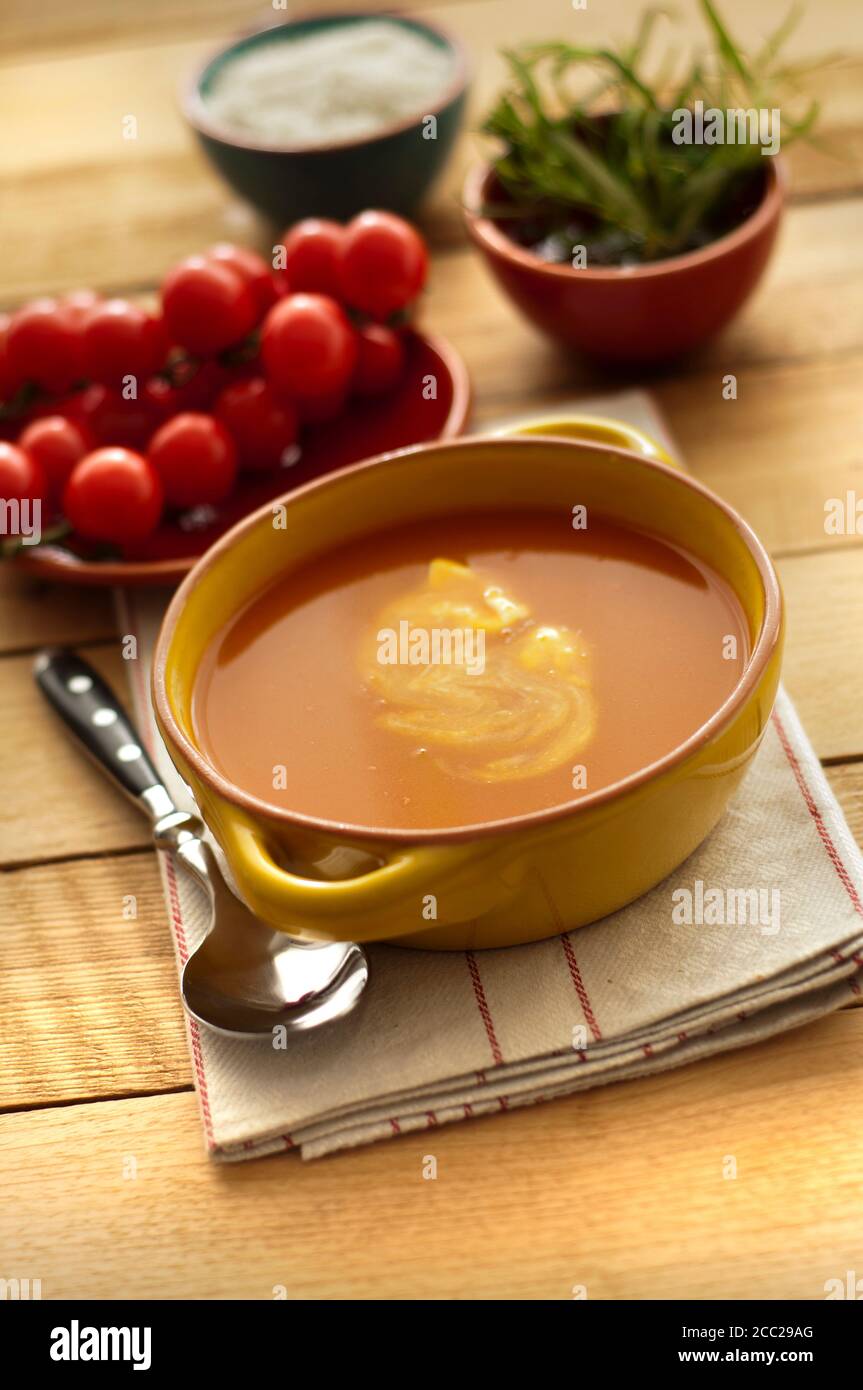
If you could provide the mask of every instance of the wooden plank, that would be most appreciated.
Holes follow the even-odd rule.
[[[825,136],[831,146],[830,150],[802,143],[794,148],[790,155],[789,164],[791,175],[791,199],[796,202],[854,195],[863,189],[863,131],[857,126],[843,125],[828,125]],[[855,68],[855,80],[859,83],[863,74]]]
[[[784,679],[820,758],[839,760],[859,755],[863,747],[863,702],[859,697],[863,679],[863,548],[785,559],[778,565],[786,601],[788,624]]]
[[[54,53],[68,54],[74,49],[79,55],[90,49],[129,48],[142,38],[227,34],[250,26],[255,15],[266,17],[267,11],[262,5],[250,12],[249,0],[210,0],[205,7],[193,0],[150,0],[146,6],[117,6],[116,0],[80,0],[74,5],[52,0],[36,9],[26,0],[4,0],[3,24],[0,33],[0,55],[10,62],[28,53],[43,59]]]
[[[789,364],[740,367],[732,356],[722,361],[717,348],[714,364],[687,376],[657,375],[650,384],[692,472],[743,513],[772,552],[787,554],[860,545],[861,534],[828,535],[825,531],[825,506],[831,499],[844,499],[848,490],[863,501],[863,450],[860,443],[863,420],[863,396],[860,391],[863,353]],[[487,385],[477,391],[473,420],[476,431],[491,427],[501,420],[556,411],[578,402],[578,397],[639,384],[638,374],[621,372],[611,378],[572,358],[570,382],[548,390],[542,383],[562,374],[562,362],[552,346],[535,337],[531,353],[524,348],[529,329],[520,330],[522,351],[511,353],[509,371],[500,357],[507,355],[496,335],[456,338],[471,368]],[[737,399],[725,399],[722,389],[727,371],[737,377]],[[497,366],[490,372],[484,364],[484,341]]]
[[[171,264],[221,238],[234,239],[268,253],[276,231],[222,185],[184,131],[180,150],[146,151],[85,167],[73,157],[50,171],[19,170],[13,178],[0,175],[7,210],[14,206],[16,226],[27,229],[12,240],[0,271],[0,303],[9,308],[33,296],[85,286],[116,292],[157,285]],[[464,173],[476,159],[476,140],[468,136],[458,147],[447,176],[420,219],[428,236],[437,248],[463,245],[464,235],[459,199]],[[49,215],[61,204],[76,237],[63,236]],[[842,334],[854,329],[853,305],[845,305],[849,326],[836,325]],[[821,317],[817,300],[813,297],[815,330]],[[863,189],[863,179],[846,190]],[[818,262],[818,283],[826,267]]]
[[[192,1084],[166,912],[155,855],[149,852],[14,871],[0,875],[0,919],[3,923],[4,967],[0,980],[0,1006],[4,1019],[4,1063],[0,1078],[0,1108],[14,1108],[67,1100],[165,1090]]]
[[[863,845],[863,763],[857,762],[826,767],[826,775],[841,805],[852,833],[859,844]]]
[[[0,565],[0,653],[32,651],[45,644],[78,644],[112,638],[116,633],[116,622],[110,590],[87,590],[46,584],[18,574],[8,565]]]
[[[790,205],[780,234],[777,249],[761,285],[741,314],[723,335],[676,369],[700,371],[708,365],[734,371],[739,366],[809,360],[817,357],[860,352],[863,347],[863,247],[857,231],[863,223],[863,196],[840,200]]]
[[[724,371],[736,371],[734,362],[718,365],[696,377],[658,382],[655,389],[692,471],[742,512],[773,552],[792,553],[810,548],[860,545],[860,535],[828,536],[825,531],[825,504],[831,499],[844,499],[848,489],[863,499],[863,451],[860,444],[863,401],[859,387],[863,356],[857,355],[776,367],[750,368],[737,372],[737,400],[723,399]]]
[[[60,53],[67,56],[72,49],[81,54],[94,49],[129,48],[140,42],[196,37],[200,36],[216,46],[232,35],[268,23],[279,23],[288,7],[284,0],[275,0],[270,5],[242,0],[210,0],[203,6],[199,0],[150,0],[146,6],[124,6],[119,15],[116,0],[84,0],[71,6],[63,0],[52,0],[35,11],[30,0],[4,0],[3,24],[0,39],[0,59],[17,60],[25,53],[41,59]],[[329,0],[303,0],[303,15],[334,9]],[[373,7],[365,0],[339,0],[339,12],[365,11]],[[399,8],[406,12],[418,8],[417,0],[402,0]],[[462,0],[438,0],[441,6],[461,4]]]
[[[92,178],[76,164],[56,169],[50,177],[23,175],[16,177],[13,192],[0,193],[7,207],[15,205],[16,225],[22,229],[0,274],[0,303],[8,306],[45,293],[84,287],[119,293],[159,283],[173,263],[221,239],[262,246],[268,243],[261,224],[246,205],[230,198],[200,155],[191,146],[181,154],[119,160],[95,171]],[[66,235],[56,218],[56,207],[63,207],[66,224],[75,228],[74,237]]]
[[[220,36],[264,22],[277,22],[290,8],[283,3],[253,4],[243,0],[153,0],[145,7],[124,9],[119,16],[115,0],[81,0],[73,7],[61,0],[46,0],[36,12],[27,0],[5,0],[2,33],[3,48],[19,55],[30,48],[68,51],[70,47],[132,46],[141,35],[169,40],[188,32]],[[453,16],[482,50],[527,38],[578,37],[585,43],[631,39],[641,7],[636,0],[621,0],[612,16],[591,6],[564,14],[548,0],[535,0],[527,14],[517,0],[497,0],[484,28],[479,0],[450,0]],[[786,50],[789,57],[808,58],[817,53],[848,54],[860,41],[854,0],[820,0],[817,17],[805,13]],[[780,22],[786,13],[781,0],[762,0],[756,11],[748,0],[723,0],[722,14],[737,39],[753,48]],[[703,44],[706,32],[697,6],[682,7],[664,33],[682,43],[691,40]],[[331,0],[304,0],[303,14],[332,9]],[[341,11],[374,9],[363,0],[343,0]],[[432,12],[429,6],[406,0],[400,9]],[[439,0],[435,8],[446,8],[446,0]]]
[[[24,864],[48,859],[140,848],[151,843],[146,820],[116,791],[76,747],[34,686],[31,657],[10,657],[0,662],[0,677],[6,736],[0,743],[0,785],[5,790],[0,809],[0,866]],[[119,692],[125,693],[124,664],[117,648],[83,648],[84,653]]]
[[[204,1161],[195,1101],[189,1094],[111,1102],[0,1117],[4,1198],[0,1224],[6,1274],[42,1279],[42,1298],[272,1298],[279,1285],[293,1298],[572,1298],[574,1286],[585,1285],[589,1298],[823,1298],[825,1282],[863,1264],[863,1225],[858,1198],[863,1149],[858,1100],[863,1079],[863,1011],[851,1010],[757,1046],[647,1080],[609,1087],[495,1118],[438,1129],[305,1166],[293,1156],[218,1168]],[[437,1180],[423,1181],[422,1164],[429,1153],[437,1159]],[[737,1179],[722,1179],[729,1155],[737,1162]]]

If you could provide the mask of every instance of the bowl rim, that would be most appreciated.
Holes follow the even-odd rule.
[[[652,279],[708,264],[722,258],[759,235],[782,212],[788,185],[787,166],[781,156],[767,156],[765,188],[757,207],[736,227],[702,247],[645,265],[578,268],[546,262],[525,248],[521,247],[503,232],[494,220],[476,211],[495,175],[494,165],[487,161],[472,166],[465,176],[462,192],[462,209],[468,233],[477,245],[492,258],[508,261],[539,276],[559,280],[585,280],[596,283]]]
[[[186,120],[197,133],[226,146],[251,152],[279,155],[310,156],[364,148],[416,127],[428,116],[438,116],[464,93],[471,78],[471,66],[466,46],[446,28],[408,12],[395,9],[371,10],[339,10],[298,13],[277,21],[254,25],[237,33],[228,41],[211,50],[180,85],[180,105]],[[441,40],[454,56],[455,68],[450,82],[433,108],[390,123],[373,134],[349,140],[310,145],[274,144],[241,136],[209,118],[201,92],[202,81],[212,65],[248,40],[271,31],[283,30],[314,21],[369,20],[374,19],[393,20],[416,29],[428,31]]]
[[[155,647],[151,683],[153,703],[162,732],[201,781],[226,802],[257,819],[339,839],[401,846],[460,843],[497,835],[521,832],[603,807],[683,764],[727,726],[745,705],[763,677],[782,639],[783,600],[778,577],[763,543],[738,512],[699,481],[673,467],[616,446],[585,441],[584,448],[625,459],[629,465],[666,475],[673,484],[696,491],[723,514],[752,556],[762,584],[764,611],[760,629],[743,671],[728,696],[690,736],[659,759],[587,795],[519,815],[458,826],[424,829],[362,826],[281,808],[237,787],[187,738],[174,717],[167,694],[167,655],[189,591],[201,582],[238,540],[271,516],[275,502],[289,503],[322,488],[348,487],[354,475],[401,466],[419,452],[463,450],[467,453],[495,441],[529,454],[538,447],[559,453],[579,447],[579,441],[552,435],[522,436],[478,435],[417,445],[373,457],[313,481],[243,518],[204,554],[173,595],[162,622]]]

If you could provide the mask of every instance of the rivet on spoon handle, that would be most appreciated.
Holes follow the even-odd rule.
[[[139,803],[154,822],[175,809],[166,788],[141,743],[139,734],[111,689],[92,667],[72,651],[54,648],[41,652],[34,663],[34,677],[44,695],[88,753],[131,799]]]

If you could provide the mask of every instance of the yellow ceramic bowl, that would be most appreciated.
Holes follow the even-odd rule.
[[[257,915],[292,935],[317,939],[383,940],[434,949],[499,947],[532,941],[594,921],[634,900],[675,869],[715,826],[759,745],[775,698],[782,647],[782,602],[777,576],[759,540],[731,508],[673,466],[658,446],[631,428],[612,421],[546,420],[518,425],[520,434],[431,444],[370,460],[302,488],[284,498],[283,525],[275,525],[271,505],[243,520],[202,558],[175,594],[160,634],[154,668],[154,701],[167,748],[231,865],[239,891]],[[212,638],[263,586],[352,537],[411,520],[474,510],[568,508],[575,504],[688,547],[732,585],[748,617],[752,655],[732,695],[698,731],[669,755],[617,783],[563,806],[483,825],[405,834],[382,827],[372,830],[312,818],[268,805],[226,781],[195,744],[191,699],[201,658]]]

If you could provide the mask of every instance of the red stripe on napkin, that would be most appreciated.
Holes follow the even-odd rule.
[[[569,934],[564,934],[559,937],[562,944],[571,978],[583,1010],[584,1015],[595,1041],[601,1040],[602,1034],[592,1008],[581,974],[570,939]]]
[[[477,963],[473,951],[466,951],[465,955],[470,973],[475,999],[483,1022],[495,1065],[501,1065],[504,1059],[496,1035],[491,1014],[486,997]]]
[[[816,802],[806,781],[801,767],[794,752],[778,713],[774,709],[772,718],[784,751],[826,851],[857,913],[863,916],[863,905],[848,871],[835,845]]]

